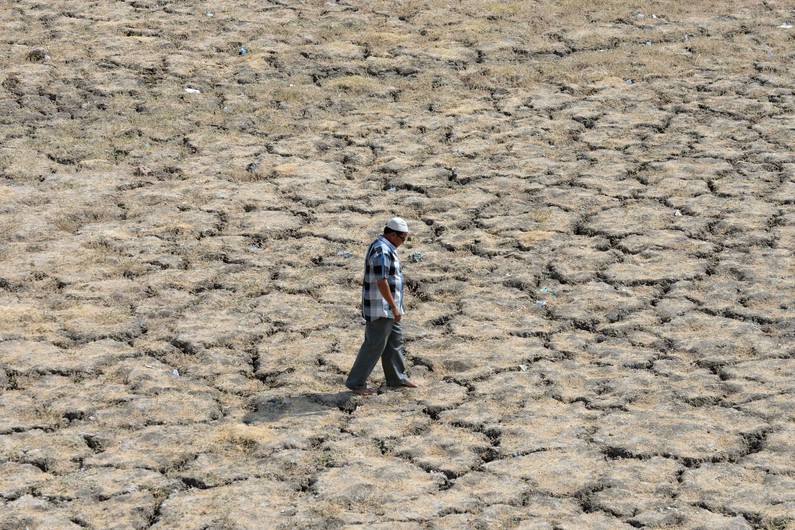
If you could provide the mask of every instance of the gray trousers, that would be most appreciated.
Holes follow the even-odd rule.
[[[382,318],[366,322],[365,337],[345,384],[349,389],[362,389],[367,387],[367,380],[380,358],[386,380],[388,386],[400,386],[408,377],[405,372],[405,361],[403,353],[403,338],[401,325],[390,318]]]

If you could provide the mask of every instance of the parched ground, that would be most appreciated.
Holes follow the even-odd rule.
[[[600,528],[795,529],[795,5],[786,1],[339,1],[7,0],[0,7],[0,529],[510,528],[567,530]],[[410,290],[405,324],[411,376],[422,388],[355,398],[342,384],[363,335],[358,306],[363,250],[393,214],[408,219],[413,238],[400,250]]]

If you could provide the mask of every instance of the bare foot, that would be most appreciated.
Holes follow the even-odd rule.
[[[351,389],[351,391],[358,395],[363,396],[368,396],[372,394],[373,392],[372,390],[365,388],[358,388],[354,389]]]

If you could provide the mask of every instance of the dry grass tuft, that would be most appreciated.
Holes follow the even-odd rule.
[[[266,425],[250,425],[236,424],[225,426],[219,429],[213,441],[220,449],[238,451],[251,454],[256,452],[260,444],[271,442],[277,439],[276,435],[270,427]]]

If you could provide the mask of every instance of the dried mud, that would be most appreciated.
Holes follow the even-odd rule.
[[[793,4],[786,2],[538,2],[176,2],[149,0],[36,2],[24,0],[0,4],[0,528],[195,529],[304,528],[795,528],[795,108]],[[418,389],[355,397],[342,384],[363,335],[358,306],[362,251],[393,214],[407,218],[413,235],[401,250],[407,279],[406,354]]]

